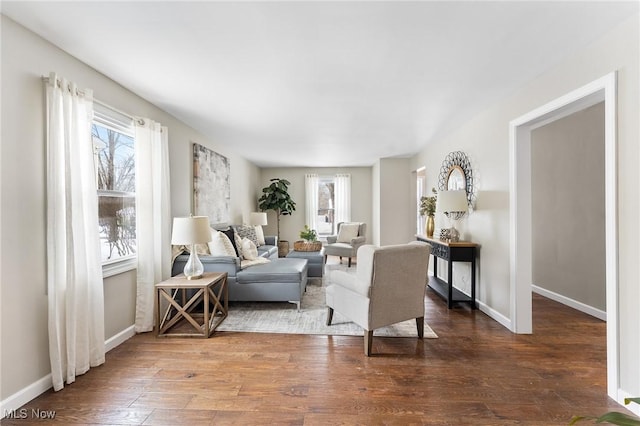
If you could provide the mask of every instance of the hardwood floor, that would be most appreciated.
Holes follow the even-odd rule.
[[[364,357],[362,337],[350,337],[261,334],[219,332],[209,339],[156,339],[153,334],[138,335],[108,353],[106,365],[93,369],[60,392],[49,391],[23,407],[29,412],[29,420],[3,419],[2,425],[23,425],[35,422],[30,410],[55,410],[55,422],[63,424],[142,424],[147,425],[268,424],[319,425],[323,424],[536,425],[566,425],[573,414],[599,414],[611,410],[626,411],[606,396],[605,323],[539,296],[534,296],[534,335],[514,335],[482,313],[463,307],[448,310],[443,302],[429,290],[426,320],[438,335],[439,339],[387,338],[374,337],[372,358]]]

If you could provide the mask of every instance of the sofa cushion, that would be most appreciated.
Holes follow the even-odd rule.
[[[264,245],[257,247],[257,248],[259,256],[268,258],[277,257],[278,251],[278,250],[277,246],[271,245]]]
[[[307,259],[284,258],[280,258],[265,264],[254,266],[244,269],[236,274],[236,282],[240,284],[255,283],[267,283],[274,282],[278,283],[289,282],[294,282],[299,283],[307,274]]]

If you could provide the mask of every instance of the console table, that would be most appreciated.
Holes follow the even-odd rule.
[[[429,287],[447,301],[448,308],[451,309],[454,303],[459,302],[469,303],[472,309],[476,309],[475,285],[476,277],[476,258],[477,244],[470,241],[448,242],[424,236],[416,235],[417,240],[425,242],[432,246],[433,264],[433,276],[429,280]],[[471,297],[457,289],[453,284],[453,262],[471,262]],[[437,257],[447,261],[448,267],[448,281],[444,281],[437,276]]]

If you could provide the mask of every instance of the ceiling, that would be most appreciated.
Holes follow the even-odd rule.
[[[575,51],[581,49],[639,10],[638,2],[506,2],[429,2],[206,2],[77,2],[1,2],[3,13],[130,90],[190,125],[215,143],[232,146],[239,154],[262,167],[300,166],[305,167],[370,166],[379,158],[410,156],[550,68]]]

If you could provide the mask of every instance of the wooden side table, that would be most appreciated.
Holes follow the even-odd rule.
[[[201,279],[189,280],[182,274],[175,276],[155,285],[156,291],[157,337],[201,337],[208,338],[228,315],[228,296],[227,273],[206,272]],[[204,303],[202,312],[193,312],[200,302]],[[187,293],[191,289],[196,291],[187,301]],[[193,331],[181,331],[185,327]],[[168,304],[163,310],[163,301]]]
[[[445,300],[450,310],[455,302],[465,302],[470,304],[472,309],[476,309],[476,290],[475,286],[476,278],[476,264],[477,244],[469,241],[447,242],[436,239],[418,235],[415,237],[420,241],[429,243],[432,247],[432,253],[434,261],[433,270],[434,274],[429,280],[429,287]],[[471,262],[471,295],[469,296],[455,288],[453,284],[453,273],[452,264],[457,261],[460,262]],[[437,276],[437,257],[446,260],[448,265],[448,281],[444,281]]]

